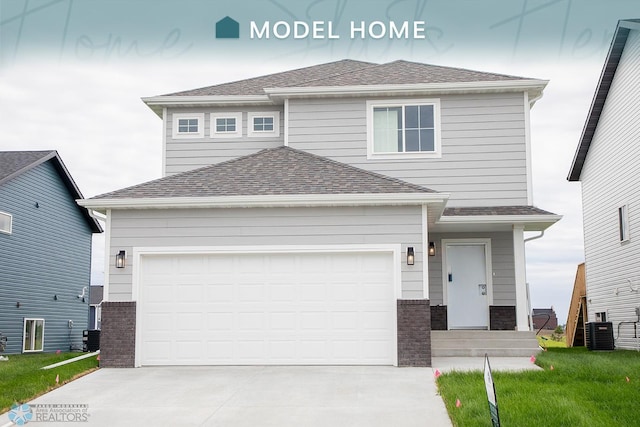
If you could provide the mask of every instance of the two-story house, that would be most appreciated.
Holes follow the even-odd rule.
[[[102,232],[100,225],[88,210],[77,205],[76,200],[83,197],[57,151],[0,151],[0,333],[7,337],[6,353],[22,353],[82,350],[82,331],[87,328],[91,258],[92,234]]]
[[[568,177],[569,181],[580,181],[582,192],[586,277],[586,295],[588,322],[605,321],[613,323],[616,348],[638,349],[640,342],[638,327],[640,320],[640,86],[640,18],[619,21],[600,77]],[[577,309],[568,315],[577,319],[583,311]]]
[[[510,344],[498,354],[530,354],[538,348],[530,333],[525,266],[525,231],[542,231],[561,218],[532,205],[529,109],[542,94],[546,81],[401,61],[382,64],[344,60],[142,100],[163,119],[163,178],[82,201],[82,205],[106,214],[108,264],[102,315],[102,366],[197,364],[373,364],[430,366],[431,355],[464,354],[467,337],[495,331]],[[448,336],[456,338],[454,343],[434,345]]]

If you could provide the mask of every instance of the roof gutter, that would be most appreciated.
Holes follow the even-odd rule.
[[[527,79],[518,79],[520,80],[472,82],[402,84],[386,85],[363,85],[341,86],[297,87],[273,88],[265,88],[264,91],[272,98],[316,97],[329,96],[348,96],[385,95],[391,93],[399,95],[418,94],[430,95],[435,94],[447,94],[485,92],[530,91],[533,99],[537,99],[549,80]]]
[[[386,205],[419,205],[427,203],[445,204],[449,197],[447,193],[383,193],[379,194],[330,194],[288,195],[268,195],[201,197],[132,198],[122,199],[81,199],[76,202],[81,206],[104,213],[108,209],[159,209],[182,208],[239,208],[262,207],[300,207],[333,206],[363,206]]]
[[[142,101],[158,115],[162,118],[162,109],[165,107],[186,107],[229,106],[252,105],[274,105],[273,99],[266,95],[240,95],[218,96],[188,96],[167,95],[163,96],[143,97]]]

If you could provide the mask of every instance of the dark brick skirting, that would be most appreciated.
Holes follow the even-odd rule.
[[[135,345],[136,302],[102,302],[102,313],[100,346],[101,350],[100,359],[100,367],[106,367],[125,368],[134,367]]]
[[[397,300],[397,325],[398,331],[397,336],[398,344],[398,366],[431,367],[431,324],[430,305],[429,300],[425,299],[419,300]]]
[[[431,316],[431,330],[448,330],[447,323],[447,306],[441,305],[436,306],[430,306]]]
[[[490,330],[515,330],[516,326],[516,306],[490,306]]]

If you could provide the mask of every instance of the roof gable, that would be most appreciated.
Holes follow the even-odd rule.
[[[45,162],[51,161],[68,191],[75,200],[84,198],[56,150],[49,150],[47,151],[10,151],[0,152],[0,186],[14,178],[19,176]],[[103,230],[96,219],[91,216],[86,208],[78,206],[88,225],[94,233],[99,233]]]
[[[610,89],[629,34],[631,30],[640,30],[640,19],[630,19],[619,21],[607,56],[600,77],[582,133],[567,179],[570,181],[579,181],[582,170],[594,135]]]
[[[433,190],[379,174],[364,170],[319,156],[287,147],[280,147],[263,150],[253,154],[224,162],[170,176],[98,196],[91,199],[179,198],[192,197],[259,196],[300,195],[388,194],[407,193],[436,193]]]

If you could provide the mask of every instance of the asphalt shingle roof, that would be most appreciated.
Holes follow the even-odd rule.
[[[496,215],[556,215],[552,213],[533,206],[495,206],[491,207],[467,207],[445,208],[443,216],[473,216]]]
[[[417,84],[467,82],[519,80],[524,78],[515,76],[469,70],[460,68],[446,67],[400,60],[382,64],[350,60],[342,60],[334,62],[243,80],[169,94],[165,96],[222,96],[245,95],[265,95],[264,88],[318,87],[339,86]]]
[[[364,170],[319,156],[287,147],[280,147],[263,150],[250,155],[178,174],[97,196],[92,199],[208,197],[264,195],[343,194],[435,193],[433,190],[379,174]]]
[[[51,150],[46,151],[10,151],[0,152],[0,183],[16,174],[21,172],[25,169],[32,167],[34,164],[39,163],[55,155],[55,151]]]

